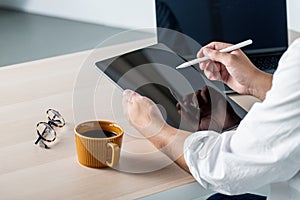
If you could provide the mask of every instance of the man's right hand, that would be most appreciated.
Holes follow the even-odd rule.
[[[217,80],[222,81],[235,91],[241,94],[249,94],[255,96],[260,99],[263,100],[267,91],[271,88],[272,80],[272,75],[266,73],[261,71],[253,65],[246,55],[240,50],[236,50],[229,53],[222,53],[218,50],[223,49],[229,46],[232,46],[232,44],[217,42],[213,42],[200,49],[197,55],[199,57],[207,56],[210,60],[200,63],[200,69],[204,71],[205,75],[211,80]]]

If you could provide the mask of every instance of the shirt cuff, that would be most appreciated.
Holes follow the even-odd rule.
[[[229,131],[225,133],[221,134],[217,132],[213,131],[200,131],[194,133],[187,138],[184,143],[184,158],[189,169],[194,178],[201,184],[204,188],[209,189],[211,188],[210,171],[212,170],[211,168],[218,164],[216,155],[218,155],[221,150],[222,140],[222,136],[227,136],[231,135],[236,131]],[[217,166],[222,166],[221,164]]]

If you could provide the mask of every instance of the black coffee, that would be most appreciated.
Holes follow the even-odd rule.
[[[98,138],[107,138],[117,136],[117,134],[113,132],[104,130],[91,130],[86,132],[85,132],[81,135],[87,136],[85,137]]]

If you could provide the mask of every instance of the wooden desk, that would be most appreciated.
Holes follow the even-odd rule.
[[[0,68],[0,89],[1,93],[0,106],[0,131],[1,135],[0,146],[0,189],[1,199],[65,199],[132,199],[144,196],[195,181],[190,175],[174,164],[169,165],[162,169],[153,172],[136,174],[121,172],[111,169],[91,169],[79,165],[77,159],[73,131],[75,125],[72,106],[73,89],[76,78],[82,65],[92,53],[91,51],[78,53],[57,57],[6,67]],[[46,121],[45,111],[49,108],[55,108],[61,112],[67,122],[66,126],[57,130],[58,134],[56,145],[49,150],[43,149],[33,144],[36,139],[35,125],[39,121]],[[102,119],[113,119],[110,109],[109,99],[104,101],[100,114]],[[109,92],[114,90],[109,81],[101,83],[106,97],[110,96]],[[99,52],[99,57],[93,59],[98,60],[110,55],[104,50]],[[100,76],[93,66],[90,74],[85,74],[91,77]],[[130,133],[132,128],[124,126],[126,132]],[[129,137],[125,137],[123,142],[127,142]],[[123,51],[121,47],[117,47],[118,51]]]
[[[108,168],[104,169],[92,169],[81,166],[77,160],[73,131],[76,121],[87,120],[89,116],[78,119],[74,119],[72,106],[74,83],[79,91],[90,87],[89,81],[81,82],[83,85],[78,85],[78,73],[83,66],[87,65],[91,66],[84,76],[88,81],[99,77],[99,73],[93,66],[94,62],[111,55],[112,50],[108,47],[95,52],[88,51],[52,58],[0,68],[0,89],[1,93],[0,104],[0,131],[1,135],[0,146],[0,189],[1,199],[135,199],[183,185],[194,182],[193,177],[174,164],[170,164],[161,169],[144,173],[127,173]],[[126,133],[124,140],[124,149],[132,147],[132,145],[125,145],[133,141],[140,141],[135,136],[136,132],[131,128],[122,115],[116,117],[120,111],[111,112],[112,106],[110,96],[116,98],[121,93],[108,81],[102,78],[97,89],[95,99],[99,99],[101,107],[97,108],[97,117],[112,120],[117,119],[125,129]],[[49,108],[55,108],[61,112],[67,122],[65,127],[56,129],[58,134],[58,140],[52,148],[48,150],[43,149],[33,144],[37,137],[35,127],[37,122],[46,120],[45,111]],[[115,53],[124,52],[124,47],[115,47]],[[244,106],[248,108],[254,102],[244,101]],[[137,48],[133,44],[130,49]],[[139,161],[135,160],[138,166]]]

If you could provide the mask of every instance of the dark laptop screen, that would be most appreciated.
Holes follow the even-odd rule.
[[[251,38],[255,43],[243,49],[249,53],[260,53],[265,50],[269,51],[284,51],[288,45],[287,31],[286,0],[191,0],[187,1],[181,0],[156,0],[156,6],[157,26],[166,28],[175,29],[189,36],[195,40],[201,45],[205,45],[212,41],[222,41],[231,43],[235,43]]]

